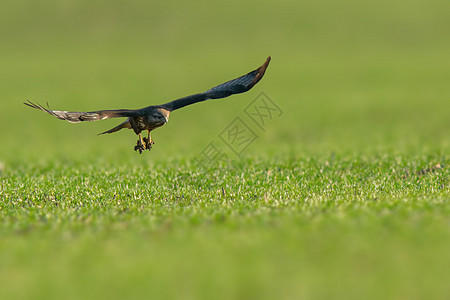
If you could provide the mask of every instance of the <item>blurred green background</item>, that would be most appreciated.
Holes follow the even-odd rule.
[[[200,294],[206,299],[260,296],[269,299],[299,295],[328,299],[337,294],[344,299],[401,295],[407,299],[436,298],[448,296],[445,280],[448,252],[448,156],[450,152],[450,4],[449,0],[289,1],[110,1],[0,1],[0,165],[1,195],[9,195],[4,202],[0,230],[0,281],[5,282],[11,295],[61,298],[71,293],[72,297],[142,298],[142,293],[155,291],[172,298],[182,295],[193,299]],[[118,119],[72,125],[22,105],[26,99],[63,110],[88,110],[145,107],[199,92],[259,67],[270,54],[273,59],[263,80],[248,93],[190,106],[173,113],[168,124],[153,132],[154,150],[139,155],[132,150],[137,138],[130,130],[104,136],[96,135],[122,122]],[[259,138],[238,157],[228,150],[231,159],[244,166],[241,174],[216,168],[208,174],[191,162],[212,140],[227,149],[218,136],[237,116],[247,120],[243,110],[263,91],[284,111],[283,115],[270,121],[264,131],[251,124]],[[438,165],[423,176],[414,172]]]
[[[82,159],[93,153],[106,159],[121,157],[138,161],[193,157],[221,132],[262,90],[284,110],[282,118],[274,119],[264,132],[256,132],[261,137],[243,153],[249,156],[270,153],[294,153],[325,151],[383,152],[388,150],[403,151],[431,149],[449,150],[450,51],[448,1],[433,0],[357,1],[234,1],[220,2],[202,1],[188,2],[170,0],[162,2],[134,1],[5,1],[0,4],[0,93],[1,97],[0,116],[1,135],[0,160],[14,161],[28,158],[50,160],[60,156],[70,159]],[[73,125],[32,110],[21,104],[27,99],[64,110],[87,110],[144,107],[205,90],[217,84],[245,73],[260,65],[269,54],[273,59],[265,78],[250,92],[220,101],[198,104],[173,113],[168,124],[153,133],[156,144],[151,154],[139,156],[131,150],[136,139],[132,131],[122,131],[113,135],[96,137],[98,133],[115,126],[119,120]]]

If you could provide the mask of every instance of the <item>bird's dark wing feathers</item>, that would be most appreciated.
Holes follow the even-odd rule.
[[[161,105],[165,108],[171,111],[181,108],[185,106],[210,99],[215,99],[224,98],[234,94],[242,93],[247,91],[251,89],[254,85],[258,83],[263,76],[266,70],[271,58],[269,56],[263,65],[257,69],[242,76],[232,80],[228,81],[210,89],[203,93],[196,94],[181,98],[168,103]]]
[[[87,112],[81,112],[61,111],[53,110],[46,108],[39,104],[35,104],[30,101],[23,103],[26,105],[33,108],[41,110],[50,114],[59,119],[67,121],[73,123],[78,123],[84,121],[94,121],[106,119],[110,118],[123,117],[130,117],[136,115],[135,110],[124,110],[126,109],[118,110],[103,110]]]

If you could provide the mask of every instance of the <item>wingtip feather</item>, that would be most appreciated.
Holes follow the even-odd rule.
[[[47,107],[49,108],[46,108],[40,104],[38,103],[36,104],[32,102],[29,100],[26,101],[28,102],[24,102],[24,104],[35,109],[37,109],[43,111],[56,117],[59,118],[50,108],[48,102],[47,103]]]
[[[30,107],[35,108],[36,108],[36,105],[29,100],[25,100],[27,101],[22,103]]]
[[[252,87],[258,83],[262,78],[263,77],[268,66],[271,60],[271,56],[268,56],[266,60],[262,66],[260,66],[257,70],[258,72],[253,81],[251,85],[251,87]]]

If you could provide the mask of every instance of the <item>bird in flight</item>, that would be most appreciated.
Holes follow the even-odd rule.
[[[132,129],[138,136],[137,144],[134,146],[134,150],[141,153],[145,150],[151,150],[152,146],[154,142],[151,137],[151,131],[167,123],[171,112],[191,104],[207,100],[224,98],[236,94],[246,92],[261,80],[272,57],[269,56],[261,67],[244,75],[216,86],[204,92],[191,95],[160,105],[155,105],[133,110],[126,109],[110,110],[102,110],[86,112],[77,112],[53,110],[46,108],[39,104],[35,104],[30,101],[23,103],[27,106],[44,111],[59,119],[74,123],[78,123],[84,121],[95,121],[113,118],[125,117],[127,118],[124,122],[113,128],[99,134],[113,133],[125,128]],[[143,138],[141,132],[145,130],[148,132],[148,136]]]

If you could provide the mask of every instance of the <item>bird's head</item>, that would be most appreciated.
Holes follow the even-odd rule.
[[[150,115],[151,121],[155,124],[159,126],[161,126],[167,123],[168,121],[170,112],[164,109],[157,109]]]

